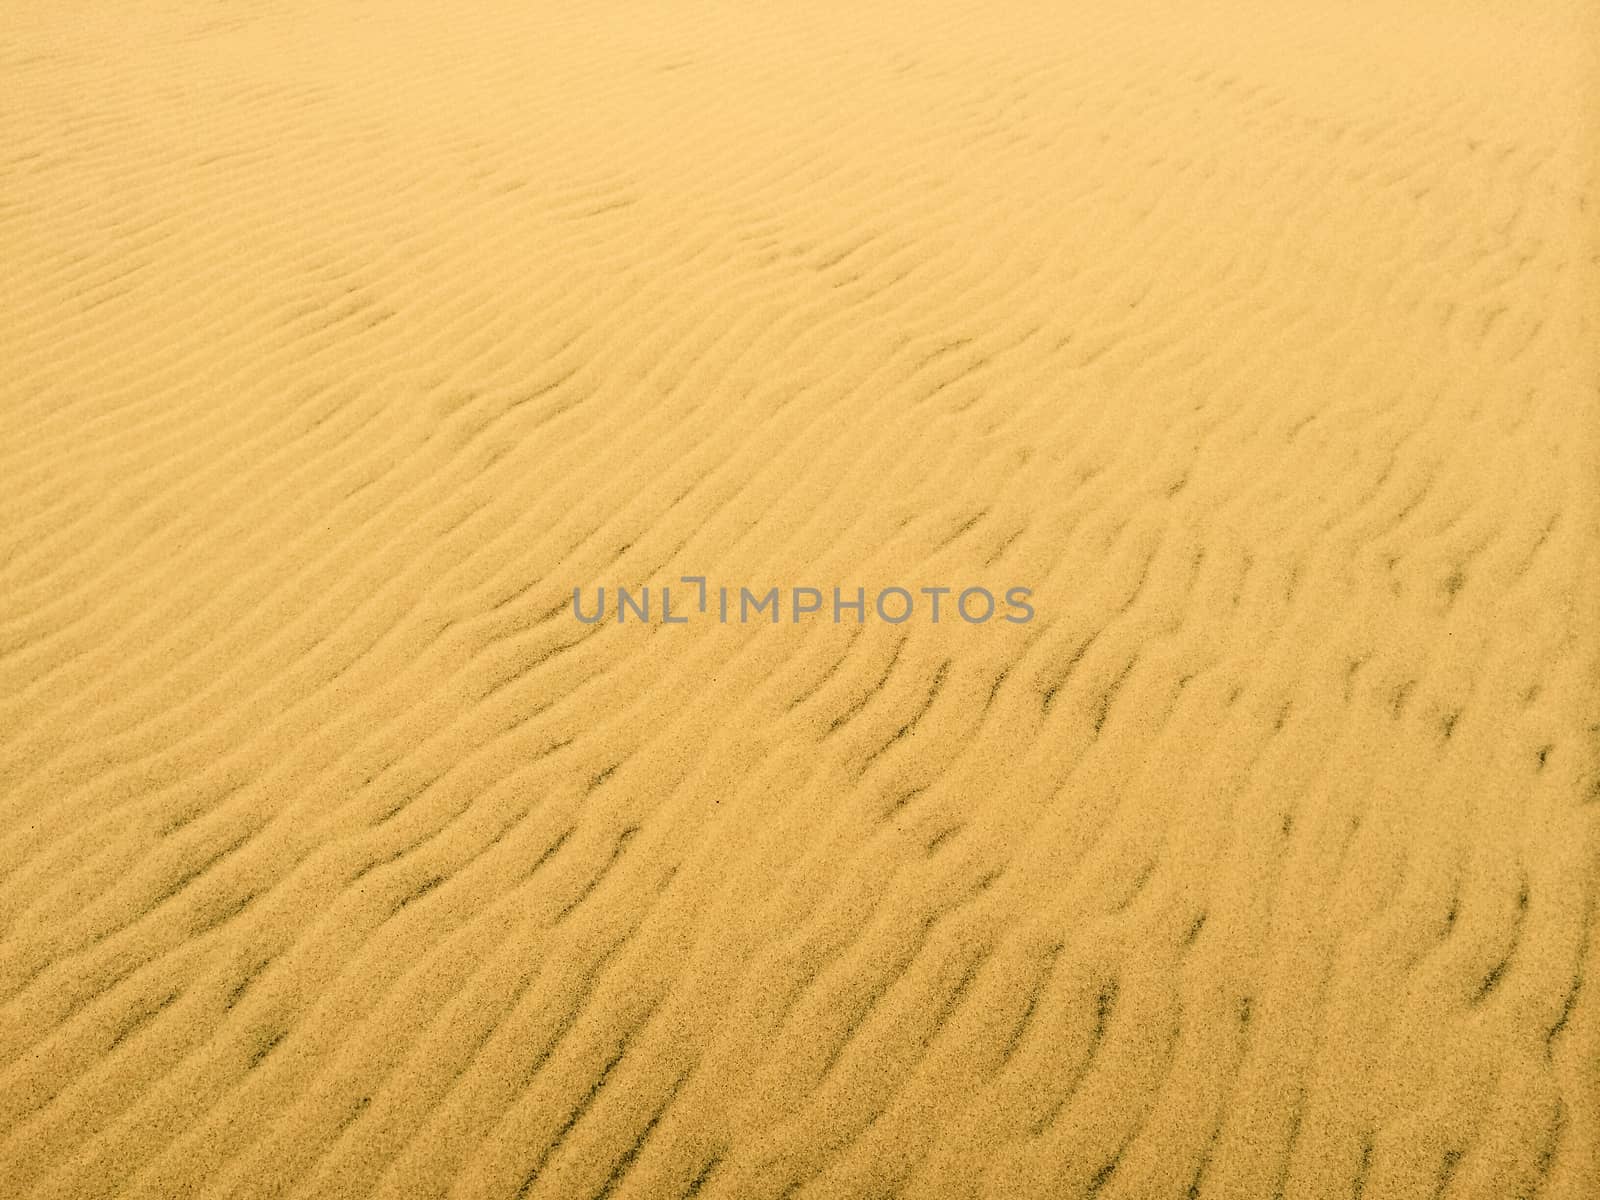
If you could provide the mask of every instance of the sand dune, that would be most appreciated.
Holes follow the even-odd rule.
[[[1600,1195],[1600,369],[1600,13],[1581,0],[798,4],[145,2],[111,6],[12,0],[0,28],[0,994],[0,1197],[181,1197],[1589,1197]],[[960,619],[957,593],[1030,588],[1033,620]],[[717,617],[719,588],[780,591],[780,620]],[[898,624],[871,603],[893,587],[918,605]],[[816,588],[825,607],[792,620],[794,588]],[[605,588],[613,609],[592,625],[573,614]],[[616,588],[657,606],[618,622]],[[868,605],[833,620],[833,588]]]

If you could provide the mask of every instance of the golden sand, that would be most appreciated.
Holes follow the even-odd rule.
[[[1099,0],[1088,4],[189,0],[8,0],[0,36],[0,1197],[620,1197],[1572,1198],[1600,1197],[1600,391],[1600,10],[1584,0]],[[730,619],[577,621],[572,590],[691,595],[683,576],[758,590],[1032,588],[1033,621]]]

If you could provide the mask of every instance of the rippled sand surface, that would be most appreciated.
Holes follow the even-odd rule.
[[[0,30],[0,1196],[504,1198],[1588,1198],[1600,1178],[1600,11],[1580,0],[794,3],[253,0],[8,0]],[[963,620],[948,606],[966,588],[1030,588],[1033,620]],[[652,619],[578,621],[571,602],[622,589],[654,596]],[[716,618],[720,587],[781,590],[781,620]],[[895,624],[870,599],[899,586],[918,607]],[[865,620],[830,613],[832,588],[869,597]],[[920,588],[952,587],[937,623]],[[828,601],[792,620],[795,587]]]

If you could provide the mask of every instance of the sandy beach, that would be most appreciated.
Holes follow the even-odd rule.
[[[1087,3],[367,0],[9,0],[0,28],[0,1200],[346,1197],[477,1200],[1058,1200],[1593,1200],[1600,1181],[1600,9],[1582,0],[1091,0]]]

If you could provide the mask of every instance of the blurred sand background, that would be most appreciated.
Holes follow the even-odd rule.
[[[1580,0],[1144,0],[795,4],[8,0],[0,29],[0,1197],[1122,1197],[1574,1198],[1600,1196],[1600,945],[1596,925],[1600,646],[1600,11]],[[571,589],[664,584],[690,573],[737,586],[1032,586],[1033,623],[579,624]]]

